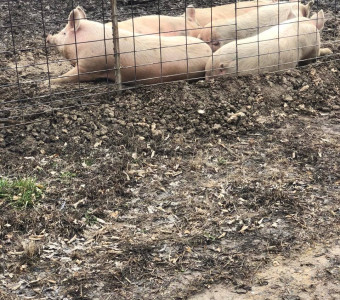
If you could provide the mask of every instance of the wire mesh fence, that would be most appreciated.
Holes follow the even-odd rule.
[[[339,14],[339,0],[318,0],[306,2],[266,0],[244,1],[224,1],[202,0],[191,1],[137,0],[85,0],[80,3],[75,1],[17,0],[0,1],[0,125],[7,127],[46,119],[58,110],[76,106],[93,104],[100,95],[110,97],[114,91],[134,88],[143,85],[151,85],[182,80],[208,80],[220,76],[235,76],[273,72],[296,67],[319,60],[325,61],[339,59],[339,33],[340,29]]]

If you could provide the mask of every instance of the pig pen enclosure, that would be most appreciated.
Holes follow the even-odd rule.
[[[252,76],[220,77],[210,80],[183,81],[149,86],[124,85],[119,92],[115,83],[107,79],[54,86],[49,80],[65,73],[71,68],[70,63],[45,43],[47,34],[63,28],[72,9],[79,5],[84,8],[88,19],[104,23],[111,21],[111,2],[106,0],[61,1],[49,0],[0,0],[0,282],[0,299],[249,299],[339,299],[340,289],[339,201],[340,195],[340,84],[339,1],[315,1],[312,8],[313,14],[323,9],[327,21],[321,33],[321,46],[330,48],[333,53],[285,71]],[[210,7],[232,2],[211,0],[183,1],[120,0],[117,5],[119,22],[134,16],[157,14],[176,16],[183,14],[190,3],[198,7]]]

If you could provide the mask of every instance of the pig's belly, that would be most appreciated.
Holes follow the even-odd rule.
[[[122,67],[122,80],[125,82],[132,82],[137,81],[140,83],[148,84],[178,80],[205,75],[192,73],[198,71],[204,72],[205,61],[201,59],[187,61],[187,57],[184,45],[179,47],[163,48],[161,52],[157,49],[137,52],[135,56],[131,54],[124,57]]]

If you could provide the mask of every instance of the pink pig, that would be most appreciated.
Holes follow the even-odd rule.
[[[123,30],[119,30],[120,38],[120,56],[122,81],[126,83],[133,82],[149,84],[169,81],[204,77],[206,60],[212,55],[210,47],[197,38],[187,36],[163,37],[152,35],[143,36],[139,35],[133,37],[133,33]],[[63,56],[71,61],[75,67],[57,79],[51,81],[55,83],[63,83],[83,81],[91,81],[98,78],[104,78],[115,79],[113,67],[114,63],[112,31],[112,27],[97,22],[86,20],[85,12],[78,6],[69,15],[68,23],[65,28],[55,35],[47,37],[47,42],[56,46]]]
[[[269,29],[255,36],[240,40],[232,42],[223,46],[214,53],[213,57],[208,60],[206,67],[206,79],[223,74],[234,75],[256,74],[261,73],[277,71],[296,67],[299,61],[311,59],[324,55],[332,53],[331,49],[325,48],[320,49],[320,32],[324,26],[324,14],[322,10],[309,19],[304,17],[291,19]]]
[[[202,27],[197,21],[195,15],[195,9],[193,6],[189,6],[186,8],[186,12],[185,16],[181,16],[177,17],[161,15],[153,15],[137,17],[120,22],[118,24],[119,29],[123,29],[132,32],[140,34],[159,34],[163,36],[181,36],[186,35],[185,32],[187,32],[189,36],[197,37]],[[106,24],[112,27],[112,22]]]
[[[196,8],[196,18],[197,22],[203,26],[215,20],[222,19],[235,18],[235,11],[237,8],[237,15],[242,15],[252,10],[256,10],[257,6],[267,5],[278,1],[276,0],[254,0],[252,1],[247,1],[237,2],[235,7],[235,3],[218,6],[205,8]]]
[[[213,51],[214,52],[222,46],[236,39],[243,39],[255,35],[296,16],[309,17],[310,11],[314,1],[311,1],[306,5],[299,3],[295,0],[290,0],[290,2],[282,3],[273,3],[267,6],[262,6],[257,10],[253,10],[236,18],[224,19],[220,19],[206,25],[201,31],[198,37],[209,44]]]

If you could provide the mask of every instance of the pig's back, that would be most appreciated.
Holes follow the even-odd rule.
[[[209,32],[211,26],[215,27],[219,37],[222,45],[226,44],[234,40],[238,39],[238,40],[247,38],[263,32],[278,24],[279,20],[285,21],[288,15],[288,8],[290,11],[290,6],[281,3],[279,7],[276,3],[274,4],[270,4],[269,6],[261,7],[257,10],[252,10],[248,12],[235,18],[223,19],[217,20],[212,23],[207,24],[204,30]],[[280,14],[278,13],[278,9],[280,9]]]
[[[204,26],[214,20],[222,19],[231,18],[235,17],[235,3],[231,4],[227,4],[210,8],[196,8],[196,18],[200,24],[200,25]],[[237,2],[237,12],[236,10],[237,15],[242,15],[252,10],[256,10],[257,3],[259,6],[266,5],[272,2],[269,0],[263,0],[255,1],[247,1]]]
[[[143,34],[157,34],[161,33],[163,35],[179,35],[181,30],[185,30],[185,19],[182,17],[178,17],[158,15],[151,15],[147,16],[143,16],[134,18],[123,21],[118,24],[119,28],[133,32]]]
[[[240,37],[248,37],[253,35],[257,33],[257,29],[261,33],[269,29],[273,26],[275,26],[287,20],[288,14],[291,8],[291,3],[282,3],[280,4],[276,3],[272,3],[267,6],[261,7],[257,10],[253,10],[241,16],[237,20],[237,27],[240,32]]]
[[[210,8],[211,7],[205,8],[196,8],[196,18],[201,25],[204,26],[214,20],[229,18],[235,17],[235,5],[234,3],[228,4],[217,6]],[[244,14],[251,10],[255,9],[258,2],[259,6],[268,4],[271,1],[263,0],[259,1],[247,1],[237,2],[237,9],[236,14],[240,15]]]
[[[279,27],[276,26],[258,35],[243,39],[237,41],[237,46],[235,41],[225,45],[216,52],[215,55],[221,55],[220,61],[223,62],[227,74],[233,74],[237,72],[240,74],[253,74],[276,71],[285,68],[295,67],[296,62],[296,58],[294,57],[296,45],[295,47],[296,32],[294,32],[294,25],[290,24],[284,24]],[[278,36],[280,36],[280,40],[278,40]]]

